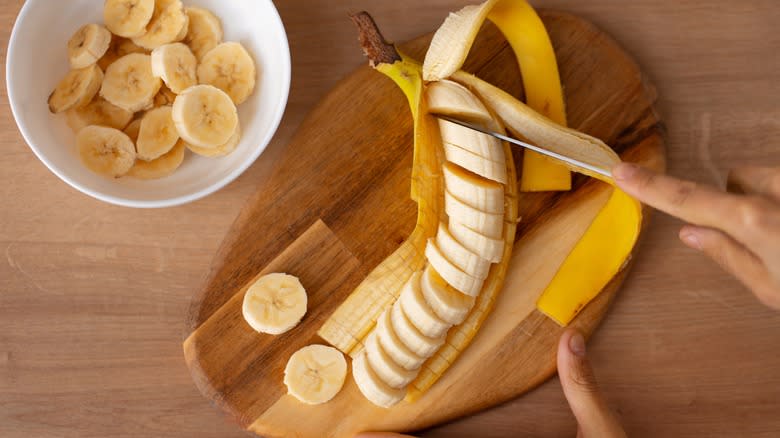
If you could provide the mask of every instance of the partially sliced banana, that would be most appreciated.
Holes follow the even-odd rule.
[[[87,168],[98,174],[113,177],[119,177],[125,175],[132,167],[136,159],[135,148],[130,138],[123,132],[113,128],[98,126],[88,126],[78,131],[76,142],[80,158]]]
[[[68,55],[71,68],[76,69],[84,68],[94,64],[105,55],[111,43],[112,37],[111,33],[104,27],[96,24],[87,24],[79,29],[71,38],[68,43]]]
[[[133,53],[125,56],[111,64],[106,72],[104,81],[100,90],[100,95],[113,104],[130,112],[138,112],[152,105],[155,96],[160,90],[162,82],[152,74],[150,55]]]
[[[163,106],[149,111],[142,117],[139,134],[136,143],[136,147],[138,158],[148,161],[154,160],[169,152],[175,146],[179,139],[179,136],[172,118],[172,107],[168,106]]]
[[[112,38],[111,43],[107,51],[97,63],[104,72],[107,71],[108,67],[117,60],[127,55],[134,53],[148,54],[146,50],[136,45],[129,39],[114,35]]]
[[[416,370],[425,362],[425,358],[418,355],[403,343],[396,333],[392,325],[391,316],[391,308],[385,309],[376,322],[375,333],[380,344],[396,364],[407,370]]]
[[[449,224],[449,230],[453,237],[465,247],[482,258],[494,263],[500,262],[503,257],[505,243],[503,240],[486,236],[462,224],[457,221],[451,220]]]
[[[379,343],[375,333],[373,333],[367,337],[365,344],[365,351],[369,366],[373,369],[382,381],[392,388],[404,388],[419,374],[419,368],[415,370],[408,370],[398,365]]]
[[[236,106],[227,94],[214,86],[206,85],[197,85],[186,90],[176,98],[173,107],[173,119],[180,136],[191,145],[203,148],[216,148],[226,144],[235,133],[238,125],[238,116]]]
[[[439,120],[439,124],[441,136],[443,143],[447,145],[456,146],[484,159],[490,162],[501,164],[505,166],[506,159],[503,146],[497,138],[488,135],[445,120]]]
[[[189,19],[189,29],[184,41],[191,49],[199,61],[212,49],[222,42],[223,34],[223,30],[220,20],[211,12],[202,8],[190,7],[185,9]]]
[[[96,97],[93,101],[81,108],[72,108],[65,113],[68,126],[76,133],[85,127],[91,125],[97,125],[109,127],[123,131],[133,118],[133,113],[125,110],[114,105],[102,98]]]
[[[276,335],[284,333],[296,326],[301,320],[307,311],[307,297],[306,292],[298,278],[291,275],[280,273],[272,273],[261,277],[250,286],[245,294],[242,309],[243,317],[255,331]]]
[[[230,138],[226,144],[213,148],[203,148],[187,144],[187,148],[196,154],[199,155],[212,158],[225,156],[235,151],[239,144],[242,137],[241,127],[239,122],[236,128],[234,135]]]
[[[90,103],[100,88],[104,78],[102,70],[96,65],[92,65],[83,69],[72,70],[61,80],[48,99],[48,104],[49,108],[52,113],[60,113],[68,110],[72,108],[79,108],[85,106]]]
[[[425,91],[427,99],[428,109],[430,113],[452,116],[459,119],[467,120],[478,123],[489,122],[492,118],[491,114],[480,100],[470,91],[462,85],[452,81],[444,79],[442,80],[428,83]]]
[[[153,15],[155,7],[155,0],[106,0],[104,4],[104,20],[107,28],[114,34],[122,37],[131,38],[137,37],[146,33],[146,27],[149,23]]]
[[[244,46],[236,42],[227,42],[218,45],[207,53],[202,59],[197,71],[199,83],[212,85],[226,92],[237,106],[243,103],[254,91],[257,73],[254,61]]]
[[[397,301],[393,305],[390,313],[393,328],[399,339],[411,350],[420,357],[427,358],[434,354],[444,342],[444,337],[431,338],[421,333],[411,320],[411,316],[406,314],[401,306],[401,302]]]
[[[420,283],[421,272],[414,273],[408,282],[404,285],[398,299],[401,309],[419,332],[424,336],[430,338],[441,338],[452,325],[442,320],[424,298]]]
[[[504,186],[496,182],[481,177],[458,166],[451,163],[445,163],[442,169],[447,190],[460,200],[479,210],[495,214],[504,214]]]
[[[401,389],[393,388],[383,382],[369,364],[365,356],[365,352],[361,352],[352,362],[353,372],[353,376],[358,387],[361,392],[369,401],[378,406],[388,408],[400,402],[406,396],[406,389]]]
[[[445,142],[443,145],[447,161],[454,163],[480,176],[497,182],[503,184],[507,183],[506,165],[505,162],[492,161],[484,157],[458,146]]]
[[[142,160],[142,159],[137,160],[132,168],[128,171],[127,176],[145,180],[160,179],[171,175],[178,169],[183,162],[185,155],[186,147],[183,142],[179,141],[169,152],[151,161]]]
[[[186,45],[182,43],[172,43],[163,45],[153,50],[151,55],[152,71],[154,76],[162,79],[165,84],[173,93],[178,94],[191,87],[197,84],[197,74],[196,72],[198,64],[196,57]]]
[[[163,45],[183,39],[186,34],[188,22],[188,18],[181,0],[156,0],[155,2],[153,15],[147,27],[146,33],[141,36],[133,38],[133,42],[139,46],[147,49],[152,50]]]
[[[429,264],[425,269],[421,278],[421,290],[426,301],[431,307],[439,318],[448,323],[453,325],[457,325],[463,322],[474,305],[475,299],[472,297],[459,292],[447,284],[433,268]]]
[[[347,363],[342,353],[333,347],[315,344],[304,347],[294,353],[288,361],[285,370],[284,381],[289,393],[303,403],[314,405],[324,403],[330,400],[341,390],[347,375]]]
[[[440,223],[435,239],[436,245],[447,257],[453,264],[464,272],[477,279],[483,279],[487,277],[490,269],[491,263],[487,260],[482,258],[465,247],[451,235],[448,228],[445,223]]]
[[[465,203],[454,196],[447,190],[445,190],[445,211],[452,222],[457,222],[463,224],[476,231],[488,237],[498,239],[503,235],[503,215],[487,213],[476,209]]]
[[[484,280],[473,277],[464,272],[452,263],[441,251],[437,246],[433,239],[430,239],[426,246],[425,255],[429,263],[441,276],[447,283],[460,292],[473,297],[477,296],[481,290]]]

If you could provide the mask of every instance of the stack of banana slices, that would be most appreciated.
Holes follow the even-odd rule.
[[[236,108],[254,93],[257,72],[253,58],[239,42],[223,42],[222,23],[212,12],[201,8],[185,7],[180,0],[106,0],[104,7],[105,25],[87,24],[77,31],[67,44],[71,71],[60,81],[47,102],[52,113],[64,113],[69,127],[74,131],[79,155],[85,165],[93,172],[115,178],[127,175],[143,179],[157,179],[170,175],[183,163],[187,149],[200,156],[217,157],[229,154],[238,146],[242,134]]]

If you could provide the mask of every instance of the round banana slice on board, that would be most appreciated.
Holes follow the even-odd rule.
[[[263,333],[276,335],[284,333],[296,326],[302,319],[307,309],[307,297],[306,292],[298,278],[284,273],[272,273],[261,277],[250,286],[245,294],[242,309],[243,317],[254,330]]]
[[[78,132],[76,141],[80,158],[87,168],[98,174],[114,177],[119,177],[124,175],[133,167],[136,157],[134,145],[130,138],[123,132],[113,128],[98,126],[88,126]]]
[[[152,71],[154,76],[162,79],[165,84],[173,93],[178,94],[191,87],[197,84],[197,68],[198,62],[195,56],[189,48],[184,43],[173,43],[163,45],[153,50],[151,55]]]
[[[94,64],[105,55],[111,43],[112,37],[111,33],[104,27],[96,24],[87,24],[78,30],[71,38],[68,43],[68,55],[71,68],[76,69],[85,68]]]
[[[191,49],[199,61],[212,49],[222,42],[223,34],[223,30],[220,20],[211,12],[202,8],[190,7],[185,9],[189,19],[189,29],[184,41]]]
[[[172,107],[168,106],[163,106],[148,111],[141,120],[140,129],[136,143],[136,147],[138,158],[148,161],[154,160],[162,156],[170,151],[180,139],[172,118]]]
[[[207,53],[202,59],[197,71],[198,79],[201,84],[213,85],[227,93],[236,105],[240,105],[254,92],[257,73],[254,61],[244,46],[236,42],[227,42],[218,45]]]
[[[233,135],[226,144],[213,148],[203,148],[187,144],[187,148],[195,154],[210,158],[226,156],[233,152],[238,146],[240,142],[242,134],[241,130],[240,121]]]
[[[105,72],[109,66],[119,59],[127,55],[135,53],[148,54],[147,50],[136,45],[129,39],[114,35],[107,51],[97,63],[100,68]]]
[[[138,37],[146,33],[146,28],[152,18],[155,8],[155,0],[106,0],[104,4],[104,21],[108,29],[114,34],[122,37],[131,38]]]
[[[68,110],[72,108],[79,108],[89,104],[100,89],[102,83],[104,79],[104,75],[101,69],[96,65],[92,65],[83,69],[71,70],[60,82],[48,98],[48,102],[49,110],[53,113],[60,113]]]
[[[96,97],[93,101],[81,108],[72,108],[65,113],[68,126],[76,133],[87,126],[92,125],[97,125],[109,127],[121,130],[125,129],[133,117],[133,113],[125,110],[114,105],[102,98]]]
[[[393,388],[383,382],[371,367],[367,360],[365,352],[361,352],[352,362],[353,372],[353,376],[358,387],[362,394],[370,401],[374,404],[381,407],[388,408],[400,402],[406,396],[406,389],[401,389]]]
[[[180,0],[155,0],[154,12],[146,28],[148,30],[143,35],[132,39],[135,44],[148,50],[152,50],[163,45],[183,39],[186,35],[189,19]]]
[[[176,98],[173,107],[173,119],[180,136],[188,143],[194,146],[205,148],[215,148],[226,144],[235,133],[238,125],[238,116],[236,106],[227,94],[214,86],[206,85],[197,85],[186,90]]]
[[[179,141],[169,152],[151,161],[137,160],[133,166],[128,172],[127,175],[135,178],[147,180],[158,179],[166,177],[174,173],[180,166],[183,162],[185,155],[186,148],[183,142]]]
[[[285,369],[284,382],[288,390],[288,393],[304,403],[314,405],[324,403],[332,399],[341,389],[346,378],[347,370],[347,363],[342,353],[333,347],[315,344],[304,347],[293,354],[288,361]]]
[[[100,95],[113,104],[128,111],[135,113],[152,105],[155,96],[160,90],[162,82],[152,74],[151,59],[150,55],[133,53],[125,56],[110,65],[107,70],[100,91]]]

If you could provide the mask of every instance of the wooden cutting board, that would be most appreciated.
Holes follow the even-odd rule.
[[[416,207],[409,197],[412,156],[412,121],[404,96],[389,79],[364,65],[340,82],[310,114],[288,146],[269,181],[261,186],[234,223],[215,258],[203,288],[195,294],[185,329],[184,354],[195,382],[202,393],[243,427],[263,436],[344,437],[363,430],[415,430],[490,407],[528,391],[554,374],[556,345],[562,329],[536,311],[533,303],[608,197],[610,188],[581,176],[575,177],[575,189],[566,193],[523,194],[520,198],[521,222],[506,284],[493,311],[470,346],[444,375],[419,401],[382,410],[369,403],[360,393],[350,375],[341,392],[330,402],[316,406],[306,406],[287,394],[282,382],[284,365],[291,354],[305,345],[323,342],[315,332],[342,301],[375,266],[396,248],[414,228]],[[652,107],[657,96],[636,64],[612,39],[587,22],[569,14],[544,10],[541,14],[555,47],[565,91],[570,126],[600,138],[620,152],[624,159],[664,169],[664,147],[660,120]],[[241,306],[245,286],[259,273],[281,272],[299,276],[309,295],[309,311],[301,324],[290,332],[276,337],[254,333],[242,319]],[[489,24],[483,29],[465,69],[521,97],[520,75],[511,50],[495,28]],[[571,324],[588,334],[594,331],[627,273],[627,267]],[[422,60],[431,34],[400,46],[409,54]],[[521,153],[514,153],[519,168]]]

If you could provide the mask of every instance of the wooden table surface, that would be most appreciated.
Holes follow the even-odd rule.
[[[177,437],[240,437],[246,434],[228,422],[196,391],[184,364],[181,346],[184,317],[192,292],[200,286],[213,254],[246,199],[267,176],[285,144],[310,108],[347,72],[364,62],[345,13],[365,8],[374,14],[388,36],[401,41],[436,28],[447,13],[467,3],[454,0],[412,1],[292,0],[276,2],[290,37],[293,62],[293,82],[286,116],[270,148],[252,168],[221,192],[189,205],[165,210],[134,210],[106,205],[78,193],[60,181],[35,158],[17,131],[6,97],[0,103],[0,305],[0,437]],[[780,314],[765,309],[734,280],[677,240],[678,221],[656,214],[631,276],[589,347],[598,378],[631,436],[779,436],[780,430]],[[534,4],[578,13],[607,31],[632,52],[659,89],[661,110],[668,128],[670,173],[721,186],[729,166],[751,163],[780,164],[780,54],[780,11],[774,1],[568,0],[539,1]],[[423,433],[432,437],[574,436],[575,426],[556,378],[526,396],[486,412]],[[0,35],[5,48],[22,0],[4,0],[0,6]]]

